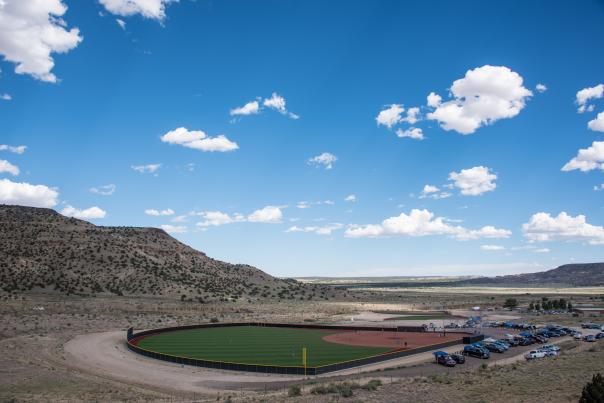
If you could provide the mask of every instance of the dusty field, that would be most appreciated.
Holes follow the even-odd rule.
[[[551,401],[569,401],[576,398],[582,386],[596,369],[600,369],[604,353],[584,343],[555,360],[526,363],[510,355],[496,358],[509,364],[502,368],[480,369],[480,361],[469,361],[465,366],[450,371],[434,364],[430,352],[309,380],[198,369],[154,361],[145,371],[140,365],[146,359],[124,349],[121,337],[130,324],[139,329],[206,322],[215,317],[219,321],[261,321],[333,323],[345,321],[360,313],[378,309],[393,310],[416,309],[426,306],[443,306],[443,300],[462,309],[473,302],[473,296],[436,295],[427,299],[425,295],[409,293],[392,301],[390,293],[382,303],[377,296],[365,303],[343,302],[324,303],[306,302],[243,304],[201,304],[153,299],[103,298],[80,299],[74,297],[62,300],[45,297],[28,297],[23,300],[2,301],[0,310],[0,401],[124,401],[213,401],[227,399],[249,401],[282,401],[287,399],[287,387],[293,383],[302,384],[302,396],[290,400],[331,401],[335,395],[310,395],[310,389],[317,385],[347,381],[364,382],[379,377],[385,385],[375,391],[355,390],[355,401],[447,401],[449,396],[461,401],[493,401],[492,390],[501,390],[509,401],[521,401],[520,393],[532,402],[541,393]],[[567,316],[535,317],[527,319],[539,323],[557,322],[577,325],[584,319]],[[501,303],[503,296],[482,296],[484,302]],[[461,347],[453,347],[446,351],[456,351]],[[399,369],[385,370],[393,365]]]

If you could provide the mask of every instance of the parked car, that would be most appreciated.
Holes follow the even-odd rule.
[[[531,339],[526,338],[522,338],[518,340],[521,346],[526,346],[530,345],[534,343]]]
[[[584,341],[589,342],[594,342],[596,341],[596,337],[593,335],[586,335],[583,339]]]
[[[595,337],[596,339],[600,339],[604,338],[604,332],[602,332],[598,333]]]
[[[469,345],[464,347],[463,354],[469,356],[485,359],[487,359],[491,356],[488,350],[480,346],[474,345]]]
[[[576,340],[581,340],[583,336],[582,337],[582,333],[578,332],[576,332],[573,334],[573,338]]]
[[[543,350],[539,349],[541,350],[536,350],[542,352],[545,354],[545,357],[557,356],[559,353],[557,351],[551,350]]]
[[[546,356],[545,353],[545,352],[538,350],[533,350],[529,352],[525,355],[525,357],[528,361],[529,360],[540,358],[544,358]]]
[[[465,356],[461,354],[457,354],[451,354],[451,358],[455,360],[457,364],[464,364],[465,362]]]
[[[443,365],[449,367],[453,367],[456,365],[456,361],[448,354],[443,352],[438,352],[434,353],[436,357],[436,361],[438,364]]]
[[[504,347],[496,343],[485,343],[484,347],[490,351],[491,352],[503,353],[507,350]]]
[[[560,351],[560,347],[552,344],[544,344],[546,345],[541,346],[541,350],[545,350]]]

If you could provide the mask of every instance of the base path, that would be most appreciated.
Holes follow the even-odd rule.
[[[389,347],[402,350],[428,346],[455,340],[461,340],[462,335],[449,333],[435,332],[393,332],[371,331],[345,331],[327,335],[322,340],[334,343],[357,346],[376,347]]]

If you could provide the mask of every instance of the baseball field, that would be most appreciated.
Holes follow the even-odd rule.
[[[418,344],[430,344],[446,340],[437,335],[421,335],[410,333],[405,333],[370,331],[350,331],[319,329],[243,326],[229,327],[203,328],[172,331],[146,336],[135,342],[139,347],[146,350],[175,356],[234,363],[285,366],[303,366],[303,347],[307,352],[307,366],[311,367],[331,364],[373,356],[399,349],[417,348]],[[424,340],[433,336],[434,340]]]

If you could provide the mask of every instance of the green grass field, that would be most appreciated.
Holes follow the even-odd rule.
[[[371,356],[392,350],[388,348],[350,346],[323,341],[322,337],[336,332],[325,330],[266,327],[238,326],[234,327],[196,329],[168,332],[143,338],[138,344],[141,348],[171,355],[218,361],[285,366],[302,366],[302,348],[307,347],[307,363],[309,367],[324,365]]]

